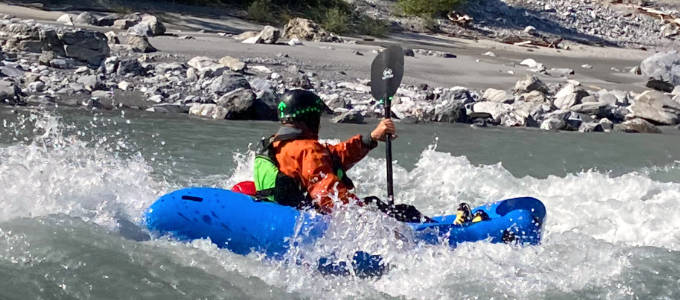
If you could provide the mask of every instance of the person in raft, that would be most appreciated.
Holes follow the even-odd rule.
[[[330,213],[339,204],[346,204],[353,202],[359,205],[374,205],[381,211],[402,222],[433,222],[414,207],[406,204],[389,205],[374,196],[361,199],[351,192],[354,185],[345,172],[363,158],[378,145],[378,141],[385,141],[388,135],[396,138],[396,129],[392,120],[384,119],[367,135],[358,134],[343,142],[333,145],[319,143],[318,135],[321,116],[326,107],[321,98],[312,92],[298,89],[288,91],[283,95],[278,107],[278,116],[282,124],[277,133],[268,138],[263,138],[261,146],[255,159],[254,172],[255,197],[300,209],[314,208],[321,213]],[[470,218],[469,207],[460,213],[462,222]]]

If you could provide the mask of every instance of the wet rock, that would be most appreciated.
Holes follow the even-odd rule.
[[[127,39],[127,43],[131,48],[134,52],[147,53],[156,52],[157,50],[156,48],[151,45],[146,36],[129,35]]]
[[[673,101],[670,97],[663,93],[656,91],[646,91],[636,97],[634,103],[628,107],[633,117],[642,118],[658,124],[669,125],[677,124],[680,116],[680,103]]]
[[[677,51],[671,51],[667,52],[663,52],[655,54],[642,61],[640,68],[643,75],[674,85],[680,85],[680,53]]]
[[[189,110],[189,114],[201,117],[215,119],[225,119],[228,113],[227,109],[216,104],[193,104]]]
[[[614,125],[613,130],[617,132],[638,133],[661,133],[662,131],[657,127],[651,123],[646,120],[640,118],[636,118],[624,122],[619,124]]]
[[[217,100],[215,101],[217,105],[223,107],[227,110],[226,119],[253,119],[253,106],[256,99],[256,96],[250,88],[238,88],[225,94]]]
[[[97,25],[97,19],[91,13],[87,12],[84,12],[80,14],[73,20],[73,24],[82,25]]]
[[[73,16],[69,14],[63,14],[56,20],[58,23],[62,23],[62,24],[70,26],[74,25],[74,23]]]
[[[133,76],[137,76],[142,75],[145,71],[140,62],[136,59],[126,59],[120,61],[116,73],[120,76],[125,76],[129,74]]]
[[[0,80],[0,103],[3,103],[13,105],[22,105],[24,104],[20,97],[20,91],[19,87],[14,84],[13,82],[5,80]]]
[[[225,56],[221,58],[220,57],[219,64],[220,64],[228,68],[232,71],[237,72],[243,72],[246,68],[246,63],[242,62],[238,59],[230,56]]]
[[[356,110],[351,110],[346,112],[345,112],[333,118],[332,121],[335,123],[343,123],[360,124],[364,124],[364,118],[360,111]]]
[[[580,87],[578,87],[572,84],[567,84],[555,94],[555,99],[553,104],[560,109],[566,110],[575,105],[580,104],[583,98],[589,95],[587,91]]]
[[[98,76],[96,75],[87,75],[78,78],[77,82],[83,85],[84,89],[89,91],[93,91],[101,88],[102,86],[101,82]]]
[[[603,132],[604,130],[603,126],[599,123],[589,122],[585,122],[581,124],[578,131],[581,132]]]
[[[550,93],[548,86],[535,76],[528,76],[523,80],[517,81],[513,90],[517,93],[526,93],[534,91],[538,91],[544,94]]]
[[[558,117],[551,117],[546,119],[541,123],[540,128],[544,130],[561,130],[566,127],[564,126],[566,125],[563,119]]]
[[[216,94],[221,95],[230,92],[239,88],[249,89],[251,88],[249,83],[241,74],[235,73],[227,72],[213,79],[210,83],[208,89],[212,92]]]
[[[514,101],[514,97],[509,93],[503,90],[493,89],[494,88],[489,88],[487,89],[486,89],[482,97],[482,99],[494,102],[505,103],[511,103]]]
[[[278,41],[281,36],[281,32],[278,28],[271,26],[265,26],[261,32],[260,33],[260,41],[265,44],[274,44]]]
[[[660,91],[669,93],[673,91],[674,87],[674,85],[668,82],[652,78],[651,78],[646,82],[646,87],[647,87]]]
[[[283,37],[287,39],[297,38],[301,40],[326,42],[342,42],[342,39],[324,30],[317,24],[309,19],[299,18],[293,18],[284,26],[283,33]]]

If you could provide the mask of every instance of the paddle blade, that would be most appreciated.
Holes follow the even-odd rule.
[[[404,55],[401,47],[395,45],[387,48],[376,56],[371,67],[371,90],[372,96],[376,99],[382,99],[386,97],[392,97],[396,92],[399,87],[403,77],[404,69]]]

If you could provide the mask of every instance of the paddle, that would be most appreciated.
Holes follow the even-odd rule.
[[[384,102],[385,112],[385,118],[391,118],[391,101],[400,85],[403,76],[404,68],[404,55],[401,47],[395,45],[388,47],[377,55],[373,61],[371,67],[371,92],[373,97],[377,100]],[[392,166],[391,135],[386,137],[386,160],[387,182],[387,189],[390,207],[394,205],[393,177]]]

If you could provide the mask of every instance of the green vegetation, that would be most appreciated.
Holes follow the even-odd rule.
[[[248,17],[256,21],[263,23],[273,23],[276,19],[271,9],[273,4],[272,4],[271,0],[254,0],[248,7],[247,11]]]
[[[333,32],[339,34],[343,34],[348,32],[349,28],[350,17],[349,13],[337,7],[326,10],[325,17],[321,22],[321,26],[328,31]]]
[[[361,16],[355,27],[355,31],[360,34],[373,36],[378,37],[383,37],[388,33],[389,29],[389,25],[384,21],[366,16]]]
[[[450,11],[457,6],[464,4],[465,0],[398,0],[398,7],[404,15],[419,16],[423,17],[428,16],[432,17],[442,15]]]

